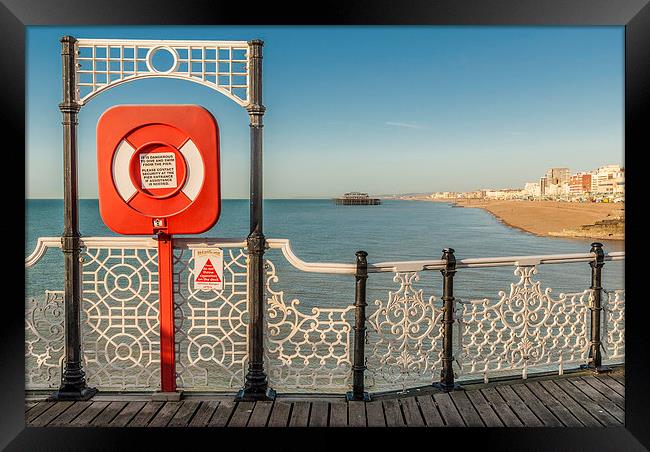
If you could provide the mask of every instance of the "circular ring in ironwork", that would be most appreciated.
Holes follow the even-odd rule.
[[[176,50],[168,46],[157,46],[151,48],[148,52],[146,58],[146,64],[149,71],[154,73],[165,74],[169,74],[177,70],[179,64],[178,57]],[[154,65],[152,60],[156,53],[161,50],[165,50],[173,57],[173,62],[171,66],[168,70],[164,71],[158,70]]]

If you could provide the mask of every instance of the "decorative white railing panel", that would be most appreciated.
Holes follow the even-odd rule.
[[[194,268],[191,246],[180,245],[174,252],[174,296],[175,312],[177,385],[179,389],[190,390],[225,390],[240,389],[244,383],[248,341],[247,335],[248,321],[247,294],[247,251],[241,248],[242,244],[222,243],[210,243],[211,246],[218,246],[224,249],[223,290],[202,290],[194,287],[194,271],[201,271]]]
[[[462,350],[457,358],[461,367],[462,377],[480,375],[487,381],[490,376],[520,371],[525,379],[529,369],[553,366],[561,373],[565,365],[572,363],[586,364],[588,357],[591,290],[570,294],[560,294],[557,299],[551,298],[551,288],[542,289],[540,281],[532,281],[532,276],[538,272],[536,266],[517,266],[513,274],[521,279],[511,285],[509,293],[499,292],[500,299],[495,302],[488,299],[464,301],[457,300],[462,307],[459,324]]]
[[[267,301],[266,354],[267,369],[270,386],[277,390],[297,391],[312,390],[323,392],[349,390],[351,383],[351,352],[352,330],[354,322],[354,306],[349,306],[342,308],[307,308],[301,311],[300,300],[294,299],[287,304],[284,299],[284,291],[276,290],[271,286],[280,280],[276,275],[275,265],[269,259],[265,260]]]
[[[107,390],[158,390],[160,383],[160,347],[159,343],[157,250],[148,248],[132,248],[112,247],[108,245],[100,247],[85,248],[83,270],[82,337],[82,348],[88,385]]]
[[[408,386],[414,386],[430,384],[438,378],[442,361],[442,344],[443,330],[441,321],[443,313],[441,301],[432,295],[425,301],[422,289],[415,288],[415,283],[419,281],[419,272],[398,272],[392,280],[400,284],[398,291],[389,291],[387,301],[375,300],[376,309],[367,317],[367,362],[366,385],[369,389],[378,390],[394,389],[397,385],[403,390]],[[368,306],[368,312],[372,312],[372,307]]]
[[[64,318],[63,291],[51,291],[47,290],[43,298],[37,298],[26,300],[25,324],[25,381],[26,389],[55,389],[60,386],[61,371],[64,354]]]
[[[528,374],[532,371],[560,371],[588,363],[592,290],[555,295],[534,278],[539,265],[589,263],[595,256],[588,254],[467,259],[459,261],[459,273],[470,268],[515,266],[516,283],[510,283],[510,291],[501,291],[497,300],[484,299],[462,300],[462,290],[457,288],[453,344],[455,377],[459,380]],[[83,237],[83,250],[81,323],[83,364],[89,384],[105,391],[158,391],[160,386],[157,253],[155,239],[148,237]],[[244,239],[179,238],[175,240],[174,267],[177,385],[185,391],[237,390],[243,387],[247,361],[247,254]],[[269,239],[270,248],[279,249],[296,269],[286,274],[270,260],[266,259],[265,361],[270,387],[282,392],[344,392],[351,388],[354,312],[353,278],[341,301],[323,308],[316,290],[312,301],[303,290],[304,301],[284,299],[287,291],[301,289],[301,272],[353,276],[355,265],[339,263],[308,263],[297,258],[285,239]],[[421,284],[419,271],[440,270],[440,262],[434,260],[369,264],[369,284],[377,283],[393,269],[398,269],[392,281],[400,285],[394,291],[384,284],[370,289],[388,293],[387,300],[378,299],[367,307],[366,365],[366,389],[373,392],[428,385],[439,380],[442,364],[443,302],[427,291],[442,287],[440,282]],[[26,389],[56,389],[59,385],[64,353],[64,316],[63,291],[45,290],[44,295],[25,300]],[[625,289],[602,290],[602,361],[608,365],[625,361]],[[194,288],[192,249],[214,246],[224,250],[224,290],[203,292]],[[29,269],[42,260],[49,248],[61,248],[60,238],[39,238],[35,249],[24,263]],[[58,274],[40,270],[30,274],[28,280],[60,289]],[[624,260],[624,253],[609,253],[604,261]],[[56,266],[48,255],[46,264]],[[585,287],[590,280],[585,269]]]
[[[603,289],[601,304],[603,308],[603,317],[601,323],[603,330],[602,334],[603,352],[603,361],[612,362],[620,362],[625,357],[625,290],[607,290]]]
[[[205,41],[78,39],[76,43],[77,79],[77,101],[82,105],[101,92],[111,87],[134,80],[155,77],[176,78],[198,83],[220,92],[242,106],[249,104],[249,47],[246,41]]]

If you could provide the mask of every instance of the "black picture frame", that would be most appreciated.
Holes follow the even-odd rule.
[[[12,450],[102,450],[131,449],[136,445],[150,449],[171,444],[172,439],[180,439],[186,446],[247,448],[255,442],[268,449],[310,448],[315,446],[369,448],[369,443],[389,436],[405,447],[443,447],[442,433],[452,441],[446,447],[469,449],[475,447],[499,450],[643,450],[650,447],[648,372],[648,350],[647,305],[642,298],[643,252],[642,184],[644,166],[630,163],[642,157],[650,98],[650,8],[647,0],[545,0],[459,0],[394,2],[383,0],[348,2],[321,2],[309,8],[290,8],[273,1],[258,5],[229,2],[201,1],[178,3],[167,0],[125,1],[70,0],[62,3],[40,0],[4,0],[0,6],[3,73],[4,137],[13,139],[14,143],[4,149],[11,173],[24,174],[25,114],[25,27],[35,25],[295,25],[580,25],[625,25],[625,122],[626,196],[626,235],[626,251],[626,292],[630,292],[632,302],[626,305],[626,389],[625,428],[577,429],[473,429],[418,432],[417,441],[412,438],[413,431],[376,431],[361,433],[350,430],[300,432],[285,431],[280,439],[277,431],[269,430],[251,435],[233,431],[227,436],[236,442],[224,447],[225,432],[208,429],[151,429],[146,432],[134,429],[25,428],[24,418],[24,314],[19,284],[24,275],[20,262],[24,258],[23,239],[16,237],[16,225],[24,220],[24,199],[13,193],[4,200],[5,214],[0,226],[8,250],[3,281],[12,294],[4,299],[0,332],[0,387],[2,406],[0,418],[0,446]],[[324,442],[313,441],[322,434]]]

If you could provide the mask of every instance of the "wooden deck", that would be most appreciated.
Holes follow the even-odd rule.
[[[554,426],[583,427],[620,426],[624,424],[624,370],[617,370],[607,374],[582,373],[562,376],[532,378],[510,382],[470,385],[461,390],[447,393],[425,388],[413,393],[376,396],[371,402],[347,402],[341,397],[279,397],[273,402],[233,402],[233,396],[188,395],[179,401],[152,401],[150,396],[112,395],[108,394],[98,395],[90,401],[70,402],[26,401],[26,425],[32,427],[59,426],[94,427],[305,427],[400,427],[485,426],[489,427]]]

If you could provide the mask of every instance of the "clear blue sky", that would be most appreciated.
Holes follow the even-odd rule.
[[[464,191],[492,187],[516,187],[538,179],[550,166],[567,166],[574,172],[612,163],[623,164],[624,124],[624,27],[228,27],[27,27],[27,114],[26,197],[31,198],[62,198],[62,128],[58,104],[61,100],[60,36],[68,34],[81,38],[264,40],[264,103],[267,108],[264,132],[264,195],[269,198],[328,197],[352,190],[379,194],[442,191]],[[79,189],[81,198],[97,198],[95,129],[99,116],[113,104],[182,103],[199,104],[209,109],[219,122],[221,137],[222,194],[224,198],[248,198],[249,132],[247,111],[224,96],[201,85],[173,79],[148,79],[117,86],[95,97],[79,113]]]

